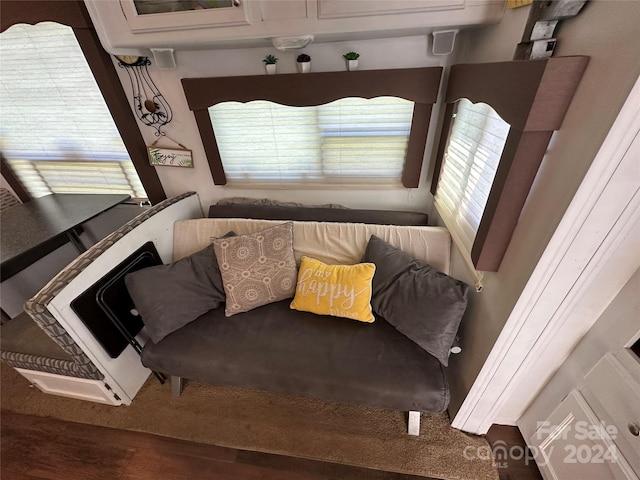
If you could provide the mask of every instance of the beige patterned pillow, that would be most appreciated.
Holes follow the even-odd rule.
[[[230,316],[294,296],[297,278],[297,271],[293,248],[293,222],[283,224],[268,228],[257,233],[213,240],[213,245],[220,269],[226,297],[225,316]]]

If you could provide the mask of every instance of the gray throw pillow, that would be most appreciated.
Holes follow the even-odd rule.
[[[209,245],[203,249],[171,264],[151,267],[127,274],[125,278],[125,284],[137,310],[141,316],[152,341],[156,344],[169,334],[175,331],[225,302],[225,294],[213,246]],[[227,236],[235,234],[231,231]]]
[[[232,238],[216,239],[213,244],[220,268],[226,297],[225,315],[230,316],[253,309],[266,304],[294,297],[297,279],[297,271],[293,248],[293,222],[283,224],[274,226],[253,234],[241,235]]]
[[[372,306],[374,311],[398,330],[440,361],[443,365],[447,366],[450,351],[467,304],[468,285],[436,270],[428,264],[413,257],[375,236],[371,236],[362,261],[376,264],[376,271],[372,281]]]

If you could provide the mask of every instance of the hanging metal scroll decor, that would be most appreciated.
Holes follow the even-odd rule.
[[[161,128],[172,120],[172,112],[170,106],[149,75],[148,67],[151,63],[147,57],[129,56],[117,56],[120,66],[128,73],[132,88],[135,114],[143,124],[156,129],[155,135],[159,138],[147,148],[149,161],[151,166],[172,166],[193,168],[192,151],[163,132]],[[157,145],[162,136],[181,148],[165,148]]]
[[[132,88],[135,114],[142,123],[156,129],[155,135],[159,137],[166,135],[162,132],[161,128],[172,120],[172,112],[170,106],[151,78],[148,71],[148,67],[151,63],[147,57],[129,56],[117,56],[120,67],[125,69],[129,76]]]

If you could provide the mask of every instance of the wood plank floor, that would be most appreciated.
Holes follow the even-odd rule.
[[[492,425],[485,438],[491,445],[499,475],[499,480],[543,480],[543,479],[533,457],[517,427],[497,425]],[[506,458],[502,453],[507,452]]]
[[[426,478],[303,459],[234,449],[196,443],[148,434],[75,423],[3,411],[0,417],[1,424],[0,479],[5,480],[191,480],[197,479],[238,480],[424,480]]]
[[[425,477],[413,476],[298,458],[207,445],[154,435],[64,421],[3,411],[0,416],[0,479],[5,480],[185,480],[202,479],[233,480],[429,480]],[[499,470],[500,480],[538,480],[542,478],[534,463],[509,459]],[[516,427],[493,426],[487,437],[490,444],[511,447],[525,445]]]

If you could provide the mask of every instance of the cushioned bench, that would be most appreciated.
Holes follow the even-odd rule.
[[[374,323],[364,323],[349,319],[316,314],[290,309],[291,298],[226,317],[224,305],[209,311],[155,342],[146,342],[141,355],[143,366],[172,376],[176,395],[182,391],[182,378],[219,385],[229,385],[318,398],[328,400],[410,411],[410,433],[416,433],[415,421],[419,411],[440,412],[446,410],[449,400],[449,390],[444,369],[451,344],[438,359],[377,314]],[[448,273],[450,266],[450,236],[446,229],[439,227],[340,222],[342,215],[352,219],[353,212],[345,209],[323,209],[324,217],[332,222],[292,221],[294,254],[297,264],[305,256],[336,265],[351,265],[361,262],[372,235],[441,272]],[[213,239],[233,232],[237,235],[249,235],[283,223],[279,220],[236,218],[211,218],[177,221],[174,226],[174,261],[183,259],[210,246]],[[286,215],[287,208],[293,218],[307,218],[309,211],[303,207],[278,208],[278,218]],[[430,305],[421,305],[421,293],[417,292],[418,300],[413,307],[417,322],[422,321],[422,308],[429,309]],[[402,224],[406,213],[385,211],[379,217],[386,223],[395,216]],[[273,209],[255,205],[256,216],[268,218]],[[251,214],[251,206],[242,205],[237,212],[246,217]],[[371,223],[377,216],[370,211],[367,218]],[[410,213],[410,219],[427,219]]]
[[[449,390],[442,366],[439,361],[379,317],[371,324],[289,310],[290,300],[284,300],[226,318],[223,307],[213,310],[168,336],[157,344],[147,343],[142,354],[142,361],[147,367],[173,375],[219,385],[246,387],[329,400],[395,409],[440,412],[445,410],[449,401]]]

